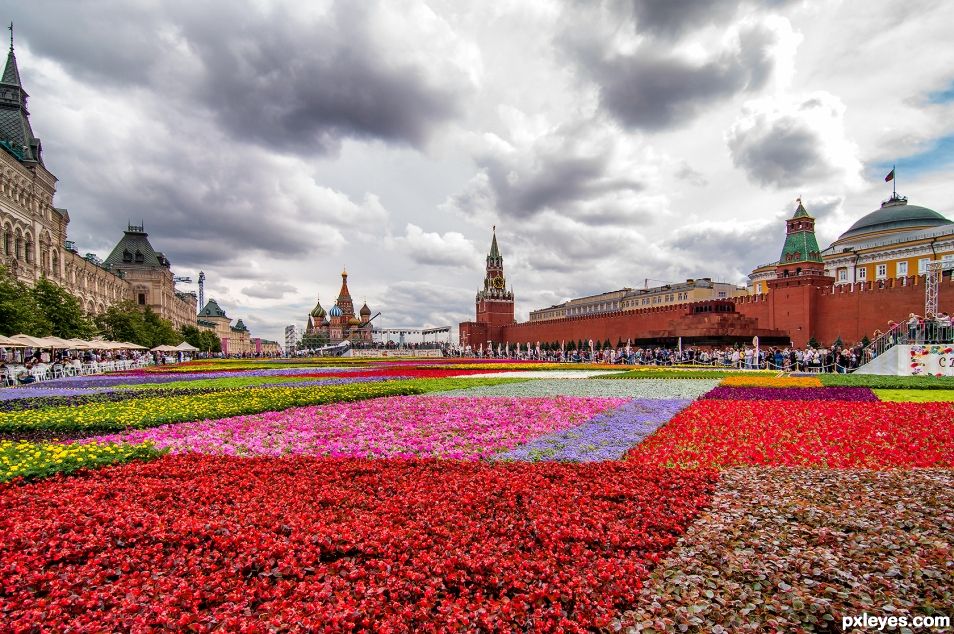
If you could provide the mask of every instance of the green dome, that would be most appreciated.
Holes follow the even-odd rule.
[[[882,204],[881,208],[866,215],[853,224],[847,231],[840,236],[836,242],[840,242],[870,233],[895,230],[902,231],[910,231],[952,224],[952,221],[933,210],[915,205],[909,205],[905,197],[893,197]]]

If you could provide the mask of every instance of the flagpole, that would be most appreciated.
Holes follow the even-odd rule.
[[[892,184],[893,182],[893,193],[892,198],[896,198],[896,184],[897,180],[896,173],[896,165],[893,165],[892,174],[893,172]]]

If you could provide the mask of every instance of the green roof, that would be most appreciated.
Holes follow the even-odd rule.
[[[123,236],[103,263],[107,265],[120,268],[141,267],[155,268],[159,267],[168,268],[169,263],[165,256],[155,251],[148,240],[148,234],[143,231],[141,227],[129,226]]]
[[[913,230],[952,224],[952,221],[933,210],[915,205],[909,205],[906,198],[895,195],[883,203],[880,208],[864,216],[853,224],[849,229],[840,236],[836,242],[870,233],[892,230]]]
[[[40,140],[34,136],[29,120],[29,113],[27,109],[27,100],[28,96],[21,83],[14,52],[11,46],[0,83],[0,146],[21,161],[42,163]]]
[[[498,259],[501,257],[500,254],[496,237],[495,230],[494,228],[492,243],[489,255],[489,257]]]
[[[793,214],[793,219],[798,218],[807,217],[811,217],[806,210],[803,205],[799,198],[798,206],[794,215]]]
[[[232,330],[239,331],[248,331],[248,330],[241,318],[239,319],[236,324],[232,327]]]
[[[226,313],[217,303],[214,299],[209,299],[207,303],[198,314],[199,317],[226,317]]]
[[[780,265],[801,262],[822,262],[820,251],[815,235],[813,231],[798,231],[787,235],[786,239],[779,262]]]

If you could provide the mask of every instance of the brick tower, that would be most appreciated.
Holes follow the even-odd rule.
[[[811,337],[816,335],[818,299],[823,288],[832,286],[835,279],[825,274],[824,265],[815,234],[815,220],[806,210],[799,199],[797,208],[792,218],[786,220],[786,238],[776,270],[776,278],[767,282],[773,299],[769,327],[788,332],[795,346],[804,347]]]
[[[502,341],[501,327],[515,323],[514,314],[514,296],[512,290],[507,289],[502,257],[499,250],[494,227],[491,249],[486,259],[486,271],[482,289],[476,295],[476,322],[464,322],[459,325],[459,338],[462,346],[469,345],[475,349],[490,342],[494,344]]]

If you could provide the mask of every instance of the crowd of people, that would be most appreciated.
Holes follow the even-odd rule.
[[[44,349],[36,349],[24,356],[22,348],[3,352],[0,362],[0,379],[5,385],[27,384],[35,382],[41,377],[50,378],[82,374],[84,367],[98,369],[121,362],[128,362],[132,365],[142,365],[152,353],[129,350],[95,351],[52,351]]]
[[[538,348],[524,349],[519,353],[514,349],[478,349],[477,353],[470,355],[480,358],[523,360],[538,360],[559,363],[602,363],[614,365],[644,365],[655,366],[698,365],[722,368],[757,369],[802,372],[850,372],[869,360],[860,342],[852,346],[847,346],[837,343],[831,346],[798,348],[790,346],[756,347],[752,345],[702,348],[692,347],[679,348],[662,346],[648,347],[620,346],[615,348],[558,350],[546,351]]]

